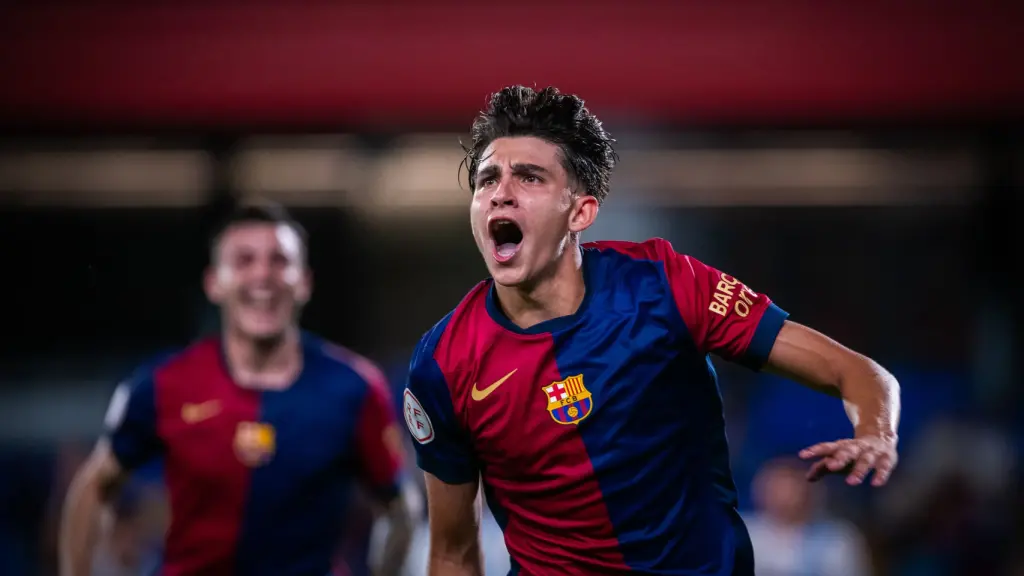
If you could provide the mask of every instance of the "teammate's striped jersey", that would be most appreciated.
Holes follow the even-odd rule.
[[[281,391],[258,391],[237,386],[226,369],[218,339],[205,340],[142,369],[116,391],[108,415],[108,436],[115,458],[128,470],[162,457],[172,519],[166,541],[161,575],[298,575],[325,576],[330,571],[341,540],[345,512],[353,480],[362,480],[385,501],[398,494],[401,434],[394,425],[394,413],[384,376],[371,362],[305,333],[303,337],[303,371],[291,387]]]

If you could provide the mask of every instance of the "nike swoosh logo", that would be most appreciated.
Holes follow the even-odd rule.
[[[509,378],[519,370],[515,369],[510,372],[483,390],[479,390],[475,383],[470,393],[474,401],[480,401],[486,398],[504,383]]]
[[[183,405],[181,413],[182,420],[188,424],[194,424],[211,418],[220,413],[221,409],[220,402],[216,400],[212,400],[197,404],[187,404]]]

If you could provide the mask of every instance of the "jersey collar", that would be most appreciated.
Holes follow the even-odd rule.
[[[590,302],[592,293],[596,284],[592,277],[594,267],[591,262],[595,255],[595,251],[587,249],[582,249],[582,268],[585,290],[584,296],[576,312],[572,314],[547,320],[525,329],[514,324],[505,314],[499,305],[494,281],[491,278],[486,300],[486,310],[491,319],[505,329],[514,333],[526,335],[531,335],[557,332],[568,328],[577,323],[584,315]]]

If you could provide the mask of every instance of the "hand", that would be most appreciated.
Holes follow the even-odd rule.
[[[874,475],[871,484],[876,487],[884,485],[888,480],[898,461],[896,446],[896,439],[886,439],[876,436],[864,436],[859,438],[840,440],[820,443],[806,448],[798,454],[804,460],[818,459],[811,467],[806,476],[809,481],[814,482],[829,474],[847,474],[846,482],[850,485],[860,485],[873,469]]]

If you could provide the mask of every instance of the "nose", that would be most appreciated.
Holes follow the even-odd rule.
[[[491,204],[492,208],[507,207],[517,207],[518,203],[516,197],[507,182],[502,182],[497,186],[496,186],[491,198]]]
[[[249,269],[251,279],[259,281],[265,281],[272,278],[274,270],[274,263],[268,258],[256,258],[253,262]]]

